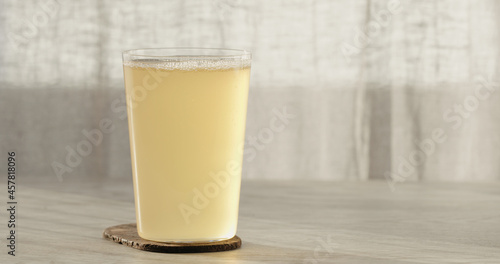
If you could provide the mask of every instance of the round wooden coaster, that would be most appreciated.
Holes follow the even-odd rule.
[[[106,228],[103,233],[103,237],[108,240],[134,248],[147,251],[166,253],[190,253],[209,252],[213,252],[233,250],[241,247],[241,239],[237,236],[227,240],[211,242],[189,243],[179,243],[159,242],[142,239],[137,233],[137,228],[135,223],[123,224]]]

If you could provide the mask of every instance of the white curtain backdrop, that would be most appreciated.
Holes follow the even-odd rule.
[[[244,177],[255,179],[308,179],[343,180],[391,179],[395,181],[431,180],[444,181],[483,181],[500,179],[500,97],[499,93],[500,2],[493,0],[406,1],[388,0],[312,0],[204,1],[200,0],[98,1],[39,0],[35,1],[0,0],[0,148],[6,160],[6,151],[16,151],[19,158],[19,169],[24,176],[58,181],[52,164],[62,164],[72,169],[59,176],[59,180],[89,177],[131,179],[127,121],[120,109],[124,92],[122,76],[121,51],[134,48],[155,47],[219,47],[249,49],[254,53],[247,124],[247,142],[244,165]],[[93,146],[91,153],[69,164],[66,158],[86,138],[82,130],[99,129],[99,122],[106,118],[113,122],[114,132],[104,133],[101,144]],[[272,129],[270,121],[280,117],[285,129]],[[5,170],[6,162],[0,162],[1,169]]]

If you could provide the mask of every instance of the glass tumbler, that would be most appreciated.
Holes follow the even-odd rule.
[[[235,235],[237,226],[244,138],[251,59],[251,54],[243,50],[195,48],[162,48],[158,49],[137,49],[123,52],[123,61],[134,189],[138,235],[145,239],[163,242],[204,242],[230,239]]]

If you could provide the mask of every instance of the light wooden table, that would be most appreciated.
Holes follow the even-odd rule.
[[[16,257],[8,256],[5,245],[1,245],[0,263],[261,263],[265,262],[282,263],[494,263],[500,263],[500,183],[470,184],[445,183],[427,184],[405,183],[398,185],[395,192],[391,192],[385,182],[336,183],[318,182],[243,182],[238,234],[244,242],[240,250],[215,253],[191,254],[167,254],[144,252],[107,241],[101,237],[102,231],[109,226],[135,221],[131,181],[110,181],[54,184],[20,184],[18,191],[18,245]],[[0,219],[2,244],[6,243],[6,215],[4,209]],[[0,190],[6,190],[6,185],[0,185]],[[6,196],[0,200],[5,204]]]

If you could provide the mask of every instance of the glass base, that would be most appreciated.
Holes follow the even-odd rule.
[[[139,234],[139,236],[143,239],[156,242],[165,243],[178,243],[182,244],[197,243],[209,243],[222,241],[231,239],[232,237],[225,238],[207,239],[202,239],[198,240],[194,239],[185,240],[173,239],[166,239],[168,240],[162,239],[155,239],[144,237]]]
[[[187,243],[185,244],[192,243],[206,243],[217,242],[231,239],[229,238],[220,238],[222,239],[204,240],[192,240],[186,241],[172,240],[160,241],[156,240],[152,240],[152,241],[166,243]],[[149,240],[150,239],[145,239],[147,240]],[[142,238],[144,239],[146,238]]]

